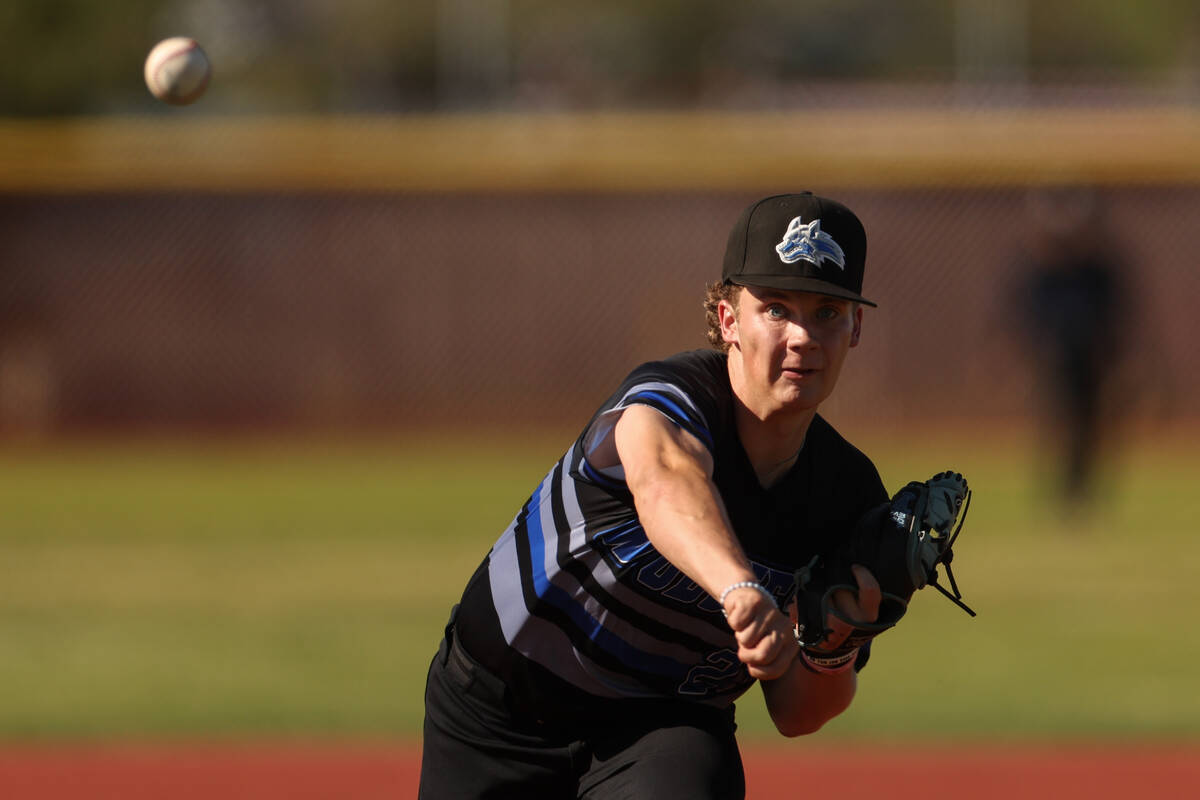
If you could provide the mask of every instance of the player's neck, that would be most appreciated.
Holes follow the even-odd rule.
[[[762,486],[770,487],[791,469],[804,445],[808,429],[817,409],[808,409],[785,415],[777,414],[764,417],[757,414],[735,396],[735,421],[742,446]]]

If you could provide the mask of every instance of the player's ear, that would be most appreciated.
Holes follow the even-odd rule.
[[[853,327],[850,342],[850,347],[854,347],[858,345],[861,337],[862,324],[864,313],[862,305],[855,303],[853,313]]]
[[[717,310],[718,318],[722,340],[731,345],[737,343],[738,339],[737,324],[737,312],[733,303],[728,300],[722,300],[718,302]]]

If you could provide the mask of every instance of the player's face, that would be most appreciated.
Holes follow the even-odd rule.
[[[851,301],[808,292],[744,287],[740,293],[736,314],[730,305],[721,312],[722,334],[730,345],[731,373],[740,385],[736,387],[743,402],[761,415],[783,410],[814,409],[832,393],[849,349],[857,345],[861,331],[862,308]]]

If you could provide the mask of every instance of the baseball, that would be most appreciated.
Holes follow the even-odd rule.
[[[194,39],[187,37],[172,37],[159,42],[150,52],[145,62],[144,71],[145,82],[149,90],[157,99],[172,105],[187,105],[198,99],[206,90],[211,74],[210,63],[205,53]]]

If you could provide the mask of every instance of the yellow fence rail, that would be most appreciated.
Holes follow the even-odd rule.
[[[466,114],[425,116],[227,117],[196,115],[190,110],[154,116],[0,121],[0,192],[17,193],[140,191],[307,191],[348,190],[422,192],[493,191],[573,191],[758,190],[798,184],[860,188],[1010,186],[1079,181],[1095,185],[1188,185],[1200,182],[1200,111],[1179,108],[1095,110],[851,110],[775,113]]]

